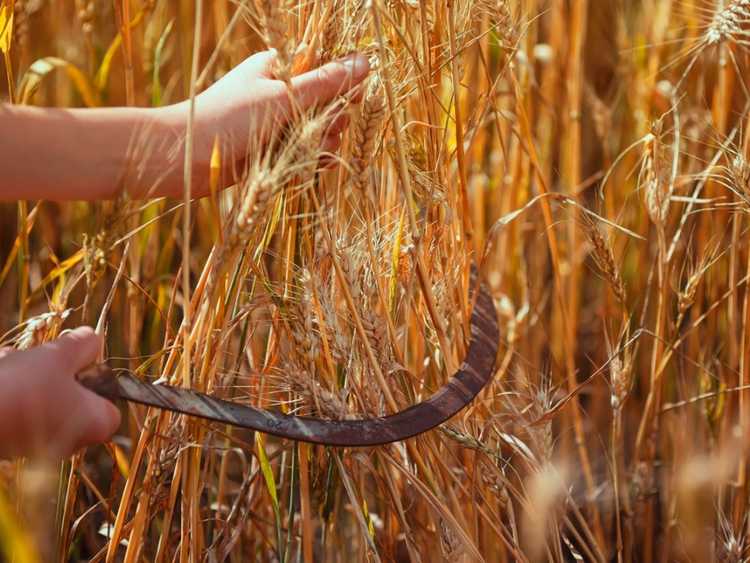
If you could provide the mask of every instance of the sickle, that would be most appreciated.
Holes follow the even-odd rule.
[[[425,432],[443,423],[467,406],[490,381],[494,373],[499,337],[498,322],[492,299],[485,285],[480,283],[471,317],[471,338],[467,354],[459,370],[434,394],[424,401],[390,416],[351,420],[327,420],[312,417],[289,415],[223,400],[184,388],[146,383],[130,373],[117,376],[113,369],[103,363],[77,375],[79,382],[96,393],[111,400],[121,399],[209,420],[246,428],[288,439],[331,446],[348,447],[376,446],[403,440]]]

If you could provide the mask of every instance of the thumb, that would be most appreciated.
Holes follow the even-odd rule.
[[[352,89],[368,75],[370,68],[368,59],[360,54],[354,54],[340,60],[328,63],[318,68],[292,78],[292,86],[295,93],[295,100],[303,111],[317,105],[323,105]]]

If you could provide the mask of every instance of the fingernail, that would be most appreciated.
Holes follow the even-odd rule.
[[[340,61],[350,73],[354,80],[359,80],[363,78],[368,74],[370,69],[367,57],[357,53],[348,56]]]
[[[59,336],[61,337],[66,335],[70,335],[74,337],[81,338],[88,338],[95,334],[94,329],[88,326],[80,326],[73,329],[66,329],[61,332]]]

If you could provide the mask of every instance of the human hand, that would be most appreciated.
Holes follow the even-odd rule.
[[[349,92],[365,78],[370,70],[367,58],[356,53],[338,61],[331,62],[291,79],[291,91],[285,82],[273,78],[274,51],[264,51],[251,56],[195,98],[194,162],[200,176],[195,178],[194,196],[199,197],[208,194],[208,172],[214,140],[218,137],[222,143],[222,154],[227,185],[231,183],[232,166],[245,159],[248,150],[261,149],[274,132],[287,125],[295,111],[305,112],[328,105],[338,97]],[[321,142],[321,151],[334,152],[340,144],[340,134],[347,124],[347,117],[343,114],[334,117],[326,130]],[[185,126],[190,103],[186,101],[166,108],[168,117],[176,127]]]
[[[0,458],[23,456],[51,458],[65,457],[83,447],[108,440],[120,424],[120,413],[113,404],[89,391],[77,383],[75,375],[96,361],[101,341],[91,328],[82,327],[66,333],[56,340],[26,351],[0,351]]]

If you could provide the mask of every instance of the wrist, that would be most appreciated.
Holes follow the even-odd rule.
[[[160,137],[168,141],[160,152],[164,159],[160,164],[160,169],[168,172],[154,195],[163,195],[171,197],[182,197],[184,193],[184,168],[189,128],[190,102],[185,101],[153,109],[157,126],[161,132]],[[200,106],[200,99],[196,98],[196,105],[192,130],[192,153],[190,158],[192,165],[192,197],[202,196],[207,188],[214,137],[221,132],[221,119],[213,116],[208,109]]]

